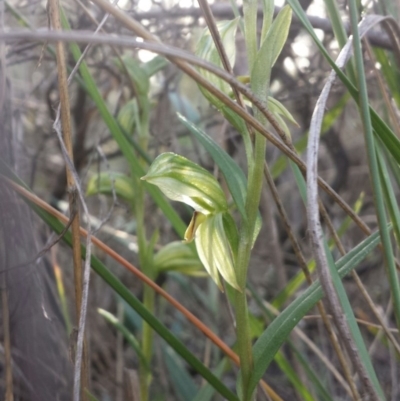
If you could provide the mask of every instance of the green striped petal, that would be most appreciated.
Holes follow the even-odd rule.
[[[223,290],[220,279],[220,274],[226,282],[239,291],[242,291],[237,282],[236,274],[234,264],[234,259],[229,241],[224,229],[223,218],[223,212],[210,216],[206,219],[198,226],[195,238],[195,243],[199,257],[207,271],[221,290]]]
[[[163,153],[154,160],[147,174],[142,179],[158,187],[171,200],[183,202],[192,207],[196,211],[206,215],[226,211],[228,207],[225,196],[219,184],[212,174],[200,166],[181,156],[173,153]]]

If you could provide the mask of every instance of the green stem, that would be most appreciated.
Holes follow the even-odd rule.
[[[140,379],[140,387],[141,401],[147,401],[149,398],[149,389],[151,381],[151,373],[148,367],[151,361],[152,356],[153,338],[153,330],[150,325],[143,321],[142,336],[142,350],[145,360],[143,361],[141,360],[139,365],[140,373],[139,375]],[[143,304],[148,311],[152,313],[154,312],[155,299],[155,295],[154,291],[148,286],[144,286],[144,293]]]
[[[246,397],[248,390],[251,374],[253,367],[253,363],[251,341],[249,326],[247,303],[246,295],[245,291],[241,292],[237,291],[235,299],[236,309],[235,307],[237,330],[237,338],[238,352],[240,359],[241,376],[242,386],[242,394],[239,394],[241,401],[252,400]]]
[[[247,221],[242,227],[240,235],[240,243],[238,252],[237,265],[238,283],[244,292],[237,292],[235,299],[235,306],[237,329],[238,352],[240,360],[242,387],[242,393],[241,397],[242,401],[252,401],[253,395],[248,391],[249,383],[253,368],[253,361],[247,302],[245,290],[246,286],[247,273],[253,241],[254,233],[262,187],[263,179],[263,167],[265,158],[266,140],[261,135],[256,134],[254,161],[254,168],[249,179],[247,199],[246,201]]]
[[[145,211],[145,193],[143,183],[139,179],[134,178],[136,194],[135,203],[135,213],[137,225],[137,233],[139,253],[139,259],[140,265],[147,276],[154,279],[154,273],[152,261],[153,257],[148,253],[154,251],[148,245],[146,237],[146,233],[144,221]],[[141,347],[144,357],[144,361],[141,360],[139,366],[139,377],[141,401],[148,401],[149,397],[149,389],[151,382],[151,372],[148,367],[151,365],[153,341],[153,329],[145,322],[143,322]],[[142,148],[147,150],[148,140],[148,125],[147,118],[140,118],[138,112],[136,118],[138,129],[139,143]],[[143,293],[143,303],[145,307],[150,313],[154,313],[155,297],[155,291],[148,286],[144,286]],[[144,159],[139,161],[144,166]]]

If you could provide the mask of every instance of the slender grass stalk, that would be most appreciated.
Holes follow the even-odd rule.
[[[135,171],[132,171],[132,183],[134,188],[135,196],[133,206],[136,222],[136,230],[138,242],[139,254],[139,261],[143,272],[151,279],[155,280],[155,273],[153,267],[153,249],[147,241],[145,219],[145,183],[136,176]],[[141,343],[143,354],[145,358],[140,360],[139,369],[139,377],[141,400],[148,401],[151,381],[151,372],[149,369],[153,353],[153,345],[154,331],[148,323],[144,321],[142,327],[142,334]],[[132,79],[138,105],[135,109],[134,116],[136,124],[136,132],[139,147],[146,155],[148,150],[149,129],[150,105],[148,98],[148,94],[140,93],[137,80]],[[151,287],[145,286],[143,290],[143,304],[150,313],[154,313],[155,299],[155,292]],[[137,162],[145,171],[148,162],[138,153]]]
[[[343,22],[342,18],[339,11],[338,5],[336,0],[325,0],[325,4],[327,8],[330,20],[331,20],[334,33],[340,47],[343,48],[346,44],[348,38]],[[356,82],[355,68],[352,60],[350,60],[346,68],[346,72],[347,72],[352,82]]]
[[[243,289],[243,293],[237,292],[235,298],[235,305],[237,330],[238,349],[241,365],[241,369],[242,401],[251,401],[253,398],[253,391],[249,390],[249,386],[253,367],[253,360],[248,313],[247,301],[245,291],[251,250],[261,194],[263,182],[263,172],[265,159],[266,143],[266,139],[258,133],[255,133],[254,160],[250,159],[247,161],[251,170],[249,168],[248,187],[246,201],[246,207],[247,221],[243,222],[240,231],[240,243],[238,251],[237,264],[237,274],[239,286]],[[249,68],[252,72],[257,53],[257,38],[256,27],[258,2],[253,0],[244,1],[244,8],[245,36]],[[264,88],[269,85],[269,82],[259,82],[250,77],[251,81],[252,89],[256,89],[254,94],[265,93]],[[257,109],[256,114],[256,119],[265,124],[266,120]],[[267,99],[260,99],[266,103]]]
[[[400,329],[400,287],[395,264],[390,236],[387,227],[387,221],[384,203],[382,186],[379,174],[379,170],[376,153],[376,146],[373,134],[366,81],[363,60],[360,38],[358,28],[358,12],[355,0],[350,0],[349,4],[350,12],[350,17],[353,34],[353,42],[355,61],[357,72],[359,92],[359,104],[364,130],[364,134],[368,160],[370,176],[371,178],[374,197],[374,201],[377,215],[380,233],[384,250],[383,254],[388,273],[390,286],[392,294],[397,325]]]
[[[135,183],[135,191],[136,195],[134,208],[136,219],[137,234],[139,247],[139,260],[143,271],[149,278],[154,279],[154,277],[147,253],[147,244],[144,221],[144,197],[145,195],[143,186],[135,176],[133,180]],[[143,353],[145,357],[145,361],[140,360],[140,365],[139,376],[141,400],[147,401],[149,397],[149,388],[151,380],[151,375],[148,367],[152,358],[153,348],[153,330],[144,320],[142,328],[142,335],[141,344]],[[155,295],[154,290],[146,285],[143,290],[143,303],[149,312],[154,313]]]
[[[266,144],[265,138],[256,133],[255,144],[254,165],[251,176],[249,177],[246,204],[247,220],[241,229],[241,239],[238,254],[237,265],[238,283],[241,288],[245,288],[247,279],[247,275],[257,216],[263,182],[263,171],[265,158]],[[241,293],[237,292],[235,302],[236,310],[237,333],[239,349],[239,354],[241,361],[243,392],[244,396],[243,400],[251,400],[253,395],[245,393],[253,365],[251,349],[251,342],[248,317],[247,302],[245,292]]]

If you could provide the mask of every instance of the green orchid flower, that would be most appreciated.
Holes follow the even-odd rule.
[[[185,233],[184,242],[195,241],[197,251],[200,259],[206,270],[217,285],[222,290],[221,276],[225,281],[238,290],[242,291],[237,282],[235,268],[236,241],[232,239],[237,237],[236,225],[232,224],[233,220],[228,211],[228,205],[224,194],[219,184],[212,174],[200,166],[181,156],[173,153],[163,153],[155,159],[146,175],[142,179],[158,187],[169,199],[185,203],[194,209],[193,217]]]

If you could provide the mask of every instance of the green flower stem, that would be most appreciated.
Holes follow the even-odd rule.
[[[253,395],[248,393],[249,382],[253,368],[253,362],[248,312],[246,295],[245,290],[246,286],[247,274],[252,244],[262,187],[263,179],[263,167],[265,158],[266,142],[265,138],[256,133],[254,160],[254,168],[249,178],[248,191],[246,202],[246,210],[248,219],[244,224],[241,230],[237,262],[237,276],[239,286],[243,289],[243,293],[237,292],[235,299],[235,306],[237,329],[238,352],[240,360],[242,387],[242,401],[252,401]]]
[[[144,222],[145,210],[145,192],[143,182],[132,174],[134,178],[134,184],[136,192],[135,204],[134,205],[136,221],[137,225],[136,230],[138,240],[139,258],[140,265],[146,275],[154,280],[153,262],[153,255],[149,255],[149,249]],[[139,381],[141,400],[148,401],[149,397],[149,389],[151,382],[151,371],[148,369],[151,364],[154,332],[151,327],[147,322],[143,322],[142,331],[141,347],[145,360],[141,360],[139,364]],[[147,151],[148,146],[149,112],[147,105],[141,105],[141,113],[136,113],[138,141],[141,148]],[[155,296],[154,290],[147,286],[144,286],[143,293],[143,304],[150,313],[154,314]],[[146,166],[145,160],[141,159],[138,161],[144,169]]]
[[[140,360],[139,370],[140,368],[140,388],[141,400],[146,401],[149,399],[149,388],[151,381],[151,373],[148,367],[151,363],[153,344],[153,330],[151,326],[147,323],[143,321],[142,338],[142,351],[145,357],[145,361]],[[143,289],[144,293],[143,303],[147,310],[154,314],[155,298],[155,294],[153,289],[146,285]]]
[[[253,363],[250,332],[248,314],[246,294],[245,291],[241,292],[237,291],[235,298],[235,303],[236,305],[235,310],[237,329],[236,327],[237,335],[238,352],[240,359],[241,376],[242,386],[242,394],[239,394],[241,401],[252,400],[245,397],[248,390],[250,380],[253,367]]]
[[[247,154],[248,172],[248,184],[246,200],[246,210],[247,220],[243,222],[243,225],[240,231],[240,241],[237,259],[237,277],[239,286],[242,290],[242,293],[238,292],[235,298],[235,306],[237,330],[238,353],[240,358],[242,393],[240,395],[242,401],[252,401],[254,397],[249,387],[251,377],[253,369],[253,357],[246,295],[245,291],[247,278],[247,274],[252,246],[261,193],[263,180],[263,170],[265,158],[266,144],[266,139],[256,132],[255,136],[254,157]],[[249,71],[253,71],[253,68],[257,53],[257,37],[256,26],[258,1],[254,0],[244,0],[243,5],[246,47],[248,59]],[[264,89],[268,82],[254,82],[254,78],[251,76],[251,86],[257,95]],[[265,118],[257,111],[255,111],[255,117],[261,122],[265,124]]]
[[[148,262],[146,234],[144,223],[144,199],[145,195],[142,182],[135,177],[133,179],[136,195],[134,203],[134,208],[137,226],[136,231],[138,240],[139,258],[140,265],[146,275],[152,277],[152,269]],[[139,367],[139,380],[141,400],[144,401],[148,401],[149,393],[149,387],[151,379],[148,367],[150,365],[152,354],[152,343],[153,335],[151,327],[145,322],[143,322],[142,331],[142,338],[141,343],[142,351],[146,361],[146,363],[140,362]],[[147,310],[153,313],[154,305],[154,292],[149,286],[144,286],[144,294],[143,303]]]

